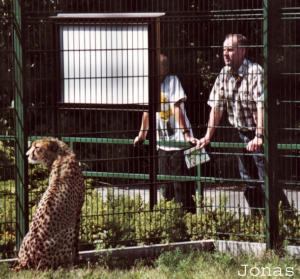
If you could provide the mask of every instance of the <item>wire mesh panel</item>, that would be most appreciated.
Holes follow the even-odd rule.
[[[185,136],[200,138],[205,133],[209,111],[207,101],[214,82],[223,65],[223,42],[226,34],[243,32],[250,38],[246,49],[255,61],[262,63],[261,3],[252,1],[243,3],[218,1],[214,2],[141,2],[128,1],[128,4],[108,1],[102,5],[93,2],[60,3],[55,9],[66,14],[54,18],[50,16],[40,21],[40,15],[28,8],[30,28],[26,29],[30,38],[34,33],[40,38],[51,32],[51,47],[42,40],[39,46],[28,40],[28,58],[32,59],[31,87],[35,86],[29,96],[29,114],[32,118],[29,129],[30,135],[53,135],[61,137],[70,143],[84,165],[85,173],[89,179],[90,195],[96,195],[96,203],[89,195],[83,214],[82,238],[89,241],[95,241],[106,247],[131,243],[164,241],[159,234],[151,236],[153,230],[163,231],[165,223],[146,225],[145,218],[156,220],[151,214],[157,214],[172,226],[178,226],[183,232],[173,240],[196,239],[207,237],[262,239],[264,233],[263,212],[259,220],[251,219],[250,209],[243,195],[244,188],[237,169],[236,158],[245,151],[227,142],[236,143],[237,133],[224,118],[208,152],[211,159],[209,163],[191,169],[187,168],[183,152],[190,147]],[[98,20],[95,12],[156,12],[167,11],[166,17],[161,17],[159,46],[152,41],[157,39],[146,33],[143,17],[129,21],[125,19]],[[126,235],[107,243],[100,237],[111,232],[109,224],[117,226]],[[156,113],[148,105],[148,92],[157,80],[161,83],[161,93],[153,99]],[[178,214],[178,224],[168,221],[168,214]],[[218,222],[209,221],[205,230],[201,227],[214,214]],[[178,122],[176,110],[183,114],[183,123]],[[231,232],[227,226],[229,218],[235,225]],[[119,217],[136,220],[124,224]],[[154,207],[150,200],[158,200],[158,205]],[[130,202],[138,210],[127,208]],[[140,135],[134,147],[131,142]],[[194,225],[201,231],[193,231]],[[144,107],[134,106],[141,103]],[[49,61],[52,66],[49,73]],[[137,230],[136,221],[140,224]],[[159,55],[152,55],[153,51]]]
[[[13,55],[14,51],[13,36],[13,23],[15,19],[12,15],[12,4],[8,1],[0,4],[0,21],[1,25],[0,34],[0,84],[1,82],[0,91],[0,259],[13,256],[12,252],[16,244],[16,232],[17,226],[15,200],[16,200],[15,169],[15,159],[14,136],[15,126],[14,103],[14,93],[12,88],[14,77]]]
[[[299,10],[299,4],[295,1],[283,1],[282,18],[282,46],[280,53],[282,58],[281,63],[281,83],[279,99],[277,100],[279,109],[280,117],[278,124],[280,125],[279,138],[279,152],[280,160],[279,183],[285,190],[287,196],[291,204],[291,208],[286,208],[283,203],[281,206],[283,212],[281,216],[281,228],[282,232],[289,243],[299,244],[299,230],[300,226],[299,221],[299,144],[299,96],[297,96],[297,92],[299,84],[299,65],[298,61],[299,47],[299,35],[298,35],[300,24],[297,14]]]
[[[14,142],[6,139],[4,140],[2,139],[0,143],[0,152],[1,156],[0,165],[0,214],[1,217],[0,222],[0,258],[5,258],[13,256],[13,251],[16,244],[16,211],[15,202],[16,198],[15,193],[15,184],[14,177],[15,179],[14,162]]]
[[[30,141],[43,136],[58,137],[69,144],[79,158],[85,177],[86,193],[81,222],[80,249],[116,247],[210,238],[265,242],[270,231],[268,226],[270,202],[268,192],[273,190],[265,187],[269,178],[267,146],[271,139],[265,137],[265,127],[262,121],[265,107],[264,92],[268,87],[264,73],[269,45],[265,43],[266,2],[257,0],[173,1],[27,1],[23,3],[23,20],[24,84],[26,107],[26,132]],[[299,242],[299,171],[298,120],[299,102],[297,96],[298,19],[294,12],[300,8],[296,1],[281,1],[282,16],[272,20],[283,28],[276,64],[280,63],[280,89],[277,97],[278,113],[267,117],[279,120],[275,135],[280,157],[276,190],[282,209],[279,214],[281,241],[286,236],[290,243]],[[37,203],[48,184],[48,171],[35,165],[29,169],[29,205],[30,219]],[[1,109],[1,118],[9,110],[10,102]],[[11,178],[5,179],[0,177],[6,187],[11,187]],[[12,82],[7,72],[2,83]],[[201,152],[194,149],[195,145],[205,145]],[[268,97],[272,99],[272,92],[268,92]],[[5,245],[10,242],[4,237]]]
[[[148,43],[148,39],[154,34],[152,25],[156,23],[156,15],[147,13],[143,15],[117,14],[112,15],[102,14],[61,14],[49,17],[48,22],[43,25],[31,18],[31,27],[39,33],[52,32],[53,46],[40,44],[29,47],[28,58],[32,60],[31,66],[37,70],[30,76],[33,93],[28,96],[30,105],[28,112],[32,120],[27,127],[32,138],[48,135],[60,137],[71,145],[81,162],[86,178],[87,197],[82,217],[82,237],[83,245],[96,245],[105,247],[136,244],[133,234],[135,224],[134,220],[127,223],[141,206],[146,207],[145,203],[149,201],[149,162],[141,166],[133,159],[138,156],[145,161],[150,161],[148,154],[141,155],[139,150],[133,148],[132,139],[134,137],[138,114],[148,105],[148,93],[152,90],[149,81],[153,82],[153,75],[149,77],[148,61],[153,60],[154,42]],[[45,173],[38,169],[32,169],[30,173],[32,190],[31,205],[35,204],[47,183],[43,179],[39,184],[35,181],[39,175],[46,179]],[[108,231],[108,239],[101,244],[101,235]],[[47,73],[48,61],[53,65],[52,70]],[[45,85],[45,89],[42,93],[38,88]],[[32,33],[32,29],[27,29],[28,35]],[[111,232],[117,236],[110,236]],[[49,55],[43,56],[46,51]]]

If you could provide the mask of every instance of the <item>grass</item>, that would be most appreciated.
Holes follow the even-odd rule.
[[[61,269],[54,271],[48,271],[44,272],[38,271],[24,271],[16,273],[10,270],[7,264],[0,264],[0,278],[3,279],[62,279],[118,279],[122,278],[127,279],[170,279],[223,279],[246,278],[300,278],[300,261],[289,257],[279,257],[272,253],[267,253],[260,257],[246,256],[235,257],[228,254],[196,252],[184,253],[179,250],[171,252],[165,252],[156,259],[149,263],[141,260],[130,266],[119,268],[123,264],[116,262],[112,265],[104,259],[92,265],[90,264],[80,268],[66,269]],[[248,265],[247,275],[243,277],[244,269],[243,265]],[[286,274],[288,267],[293,273],[293,277],[291,272]],[[259,276],[255,276],[259,271]],[[249,272],[252,267],[252,273]]]

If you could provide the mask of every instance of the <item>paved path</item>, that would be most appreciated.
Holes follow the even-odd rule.
[[[249,206],[245,198],[242,190],[234,189],[210,188],[204,191],[204,198],[208,204],[214,208],[220,207],[221,202],[226,201],[226,208],[238,212],[239,210],[244,213],[249,214]],[[99,189],[102,195],[105,200],[109,188],[115,196],[121,196],[128,195],[132,197],[140,195],[145,202],[149,203],[150,198],[148,189],[121,188],[113,187],[104,187]],[[297,210],[300,214],[300,191],[293,191],[289,190],[285,192],[289,200]],[[158,201],[161,198],[158,192]]]

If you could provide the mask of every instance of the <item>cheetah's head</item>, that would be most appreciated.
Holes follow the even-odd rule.
[[[28,157],[28,162],[32,164],[42,164],[48,166],[46,167],[50,167],[55,159],[60,155],[62,155],[68,152],[69,150],[68,146],[63,142],[55,138],[44,138],[36,140],[32,143],[30,148],[29,149],[26,154]]]

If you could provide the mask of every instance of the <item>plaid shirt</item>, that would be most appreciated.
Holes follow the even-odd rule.
[[[209,97],[208,106],[216,108],[222,111],[226,109],[227,111],[230,124],[239,129],[244,131],[251,130],[255,130],[257,121],[257,108],[263,108],[264,104],[263,85],[263,70],[261,66],[246,59],[245,58],[237,73],[233,73],[232,68],[228,66],[223,67],[215,82]]]

